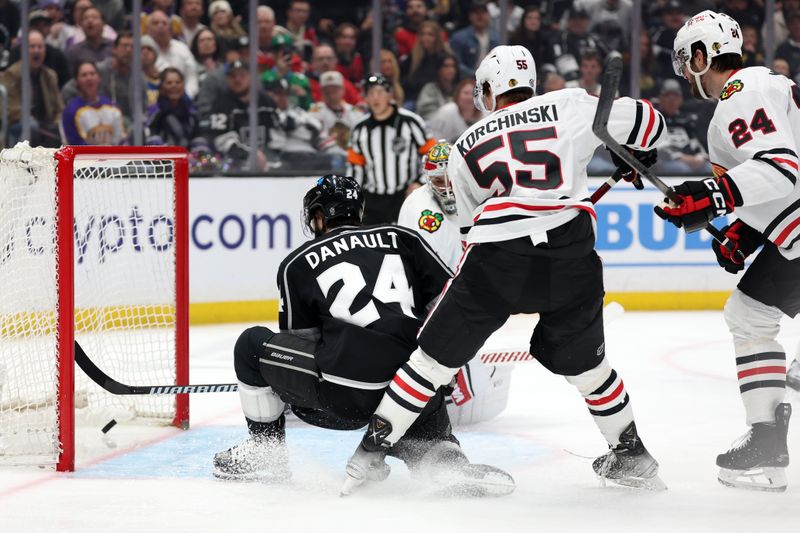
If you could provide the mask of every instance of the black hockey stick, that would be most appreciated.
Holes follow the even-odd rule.
[[[651,183],[674,204],[679,205],[683,202],[681,197],[677,194],[659,178],[640,162],[624,147],[610,135],[607,126],[611,108],[610,101],[607,109],[602,109],[605,96],[613,102],[613,95],[616,91],[616,86],[611,95],[605,95],[607,81],[615,76],[618,82],[623,68],[622,57],[618,52],[610,52],[606,62],[606,73],[603,79],[600,100],[592,128],[593,132],[604,144],[643,178]],[[727,239],[723,233],[710,223],[703,228],[715,238],[725,248],[733,252],[734,244]],[[737,250],[738,257],[743,261],[745,257]]]
[[[598,103],[592,125],[592,130],[597,134],[598,129],[606,129],[614,99],[617,92],[622,73],[622,60],[621,55],[616,52],[611,52],[607,59],[601,85],[601,89]],[[622,179],[622,171],[618,168],[609,179],[600,186],[590,197],[590,201],[595,204],[615,185]]]
[[[92,362],[77,341],[75,341],[75,361],[87,376],[105,390],[116,395],[145,395],[168,394],[204,393],[221,392],[238,392],[238,383],[220,384],[186,385],[155,385],[137,386],[125,385],[111,378]]]

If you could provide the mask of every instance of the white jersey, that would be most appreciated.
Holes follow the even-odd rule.
[[[546,231],[562,225],[577,216],[581,210],[589,212],[595,220],[594,210],[589,198],[586,166],[601,142],[593,133],[591,127],[598,100],[581,89],[563,89],[532,98],[499,110],[471,126],[455,143],[448,165],[458,206],[460,231],[467,243],[502,241],[530,235],[534,243],[547,242]],[[608,124],[609,133],[620,143],[638,149],[651,149],[657,145],[665,128],[664,118],[649,102],[623,97],[614,101]]]
[[[708,131],[709,156],[716,176],[727,173],[739,190],[744,205],[735,208],[734,214],[747,224],[758,230],[779,247],[780,252],[790,260],[800,257],[800,186],[798,182],[798,147],[800,143],[800,89],[790,80],[763,67],[751,67],[734,72],[723,89]]]
[[[398,219],[398,225],[412,229],[419,233],[451,270],[455,271],[463,252],[459,233],[458,218],[456,214],[448,214],[443,211],[427,185],[416,189],[406,198],[401,208]]]

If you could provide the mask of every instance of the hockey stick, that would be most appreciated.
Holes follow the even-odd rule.
[[[157,385],[135,386],[123,384],[111,378],[92,362],[77,341],[75,341],[75,360],[78,365],[89,378],[105,390],[116,395],[144,395],[167,394],[207,393],[218,392],[238,392],[238,383],[191,385]]]
[[[618,81],[623,68],[622,57],[618,52],[610,52],[606,64],[606,73],[609,77],[604,76],[600,99],[592,129],[593,133],[613,152],[643,178],[650,182],[668,199],[676,205],[681,205],[682,198],[640,162],[624,147],[611,136],[607,128],[610,111],[610,104],[605,115],[605,120],[599,120],[604,99],[607,80],[616,75]],[[734,252],[734,244],[727,239],[723,233],[711,224],[707,224],[704,228],[716,240],[730,252]],[[739,258],[744,262],[744,257],[738,249],[736,252]],[[612,101],[614,96],[608,96]]]
[[[592,125],[592,129],[595,134],[598,129],[607,129],[610,114],[614,99],[617,92],[622,73],[622,64],[621,55],[615,52],[611,52],[606,62],[605,70],[601,84],[601,89],[598,103]],[[595,204],[615,185],[622,179],[622,171],[618,168],[609,179],[600,186],[590,197],[590,201]]]

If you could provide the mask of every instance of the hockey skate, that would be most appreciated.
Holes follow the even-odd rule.
[[[757,423],[727,452],[718,456],[716,462],[720,469],[718,479],[724,486],[773,492],[784,492],[788,485],[785,470],[789,463],[787,440],[788,423],[791,415],[791,405],[787,403],[777,405],[774,423]]]
[[[414,477],[430,485],[434,495],[448,497],[469,497],[473,498],[506,496],[514,492],[516,486],[513,477],[501,469],[490,465],[470,463],[466,456],[457,444],[450,442],[444,442],[438,444],[425,455],[417,466],[413,468],[412,473]]]
[[[289,467],[288,450],[285,441],[285,419],[282,415],[277,421],[268,423],[255,423],[249,420],[250,436],[247,440],[215,455],[213,460],[214,468],[213,475],[219,479],[241,481],[283,482],[291,479],[291,471]]]
[[[793,360],[788,369],[786,375],[786,386],[796,392],[800,394],[800,362],[797,360]]]
[[[611,448],[609,452],[593,461],[593,469],[604,485],[607,479],[619,485],[656,491],[666,490],[667,486],[658,475],[658,462],[652,457],[638,437],[635,422],[631,423],[620,435],[620,443],[616,446]]]

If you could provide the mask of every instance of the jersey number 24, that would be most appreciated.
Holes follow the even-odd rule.
[[[403,313],[413,318],[414,296],[413,291],[407,279],[401,257],[391,254],[384,257],[368,303],[355,312],[351,309],[358,294],[368,286],[360,267],[352,263],[346,262],[339,263],[322,272],[316,279],[326,299],[332,287],[339,282],[343,283],[330,305],[329,312],[335,318],[360,326],[365,327],[381,318],[373,298],[386,304],[398,303]]]

